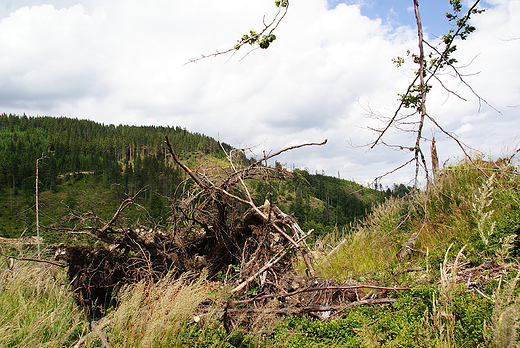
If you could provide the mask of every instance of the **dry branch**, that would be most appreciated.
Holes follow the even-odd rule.
[[[185,164],[181,161],[180,160],[174,151],[170,142],[167,135],[166,137],[165,135],[166,141],[166,143],[168,147],[169,152],[172,154],[174,160],[197,184],[198,185],[202,188],[207,191],[209,190],[209,187],[203,183],[201,181]]]
[[[310,146],[324,146],[327,142],[327,138],[323,142],[319,143],[314,142],[312,143],[306,143],[288,147],[272,154],[266,155],[249,166],[239,171],[235,171],[235,173],[229,177],[227,181],[226,186],[231,186],[235,184],[242,178],[246,176],[251,171],[262,163],[285,152],[303,147]]]
[[[272,298],[280,298],[291,297],[302,293],[309,292],[315,292],[333,290],[344,290],[369,289],[374,289],[390,291],[409,290],[411,289],[407,287],[387,287],[372,285],[354,285],[352,286],[329,286],[311,287],[298,290],[294,291],[290,293],[284,293],[270,294],[239,301],[233,302],[236,304],[245,304],[262,300]]]
[[[395,298],[383,298],[381,299],[373,299],[363,300],[351,302],[345,305],[317,306],[290,307],[286,308],[277,309],[246,308],[236,308],[228,309],[228,312],[233,313],[272,313],[286,315],[294,315],[304,313],[315,312],[338,311],[329,317],[336,316],[341,313],[347,309],[355,306],[364,305],[372,305],[381,304],[394,303],[399,300]]]
[[[383,298],[381,299],[374,299],[362,300],[350,303],[345,306],[333,315],[332,315],[328,318],[331,318],[335,316],[337,316],[342,313],[347,309],[355,306],[362,305],[371,305],[387,303],[394,303],[398,301],[398,299],[394,298]]]
[[[22,257],[18,257],[9,255],[1,254],[0,256],[2,256],[6,258],[11,259],[22,261],[27,261],[34,262],[45,263],[60,267],[65,267],[68,265],[66,264],[61,263],[50,261],[51,260],[38,259]]]
[[[131,197],[126,198],[120,205],[109,221],[99,230],[100,234],[104,236],[106,233],[116,221],[123,210],[124,210],[131,205],[134,204],[136,198],[141,192],[147,188],[147,186],[146,186],[142,188],[136,193]]]
[[[78,340],[78,341],[74,346],[74,348],[79,348],[83,346],[87,343],[87,339],[91,336],[96,335],[100,340],[103,346],[103,347],[108,348],[109,346],[108,339],[107,341],[106,337],[102,331],[104,328],[112,323],[112,319],[106,319],[106,318],[99,323],[95,321],[91,321],[91,327],[92,331],[90,333],[83,337]]]

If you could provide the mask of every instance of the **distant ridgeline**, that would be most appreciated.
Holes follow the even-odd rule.
[[[175,190],[186,174],[175,165],[163,145],[167,134],[179,158],[189,165],[202,156],[225,161],[225,154],[215,139],[177,127],[133,126],[117,126],[100,124],[92,121],[66,118],[17,116],[2,114],[0,118],[0,237],[15,237],[35,234],[35,180],[37,159],[43,157],[39,162],[40,218],[42,225],[50,226],[68,214],[65,207],[72,207],[84,212],[93,211],[105,218],[110,218],[126,194],[133,194],[146,186],[146,190],[138,197],[139,204],[147,208],[147,217],[160,224],[167,223],[169,213],[167,197],[173,197]],[[366,215],[374,204],[390,196],[402,196],[409,190],[402,185],[383,191],[366,188],[354,182],[296,169],[289,173],[277,162],[269,182],[261,180],[251,184],[256,203],[260,205],[267,199],[279,205],[285,212],[295,214],[304,230],[315,229],[315,236],[331,232],[336,226],[340,228]],[[227,144],[221,144],[227,152],[233,148]],[[247,165],[249,160],[243,155],[242,164]]]
[[[87,120],[81,120],[62,117],[31,117],[1,114],[0,119],[0,188],[8,188],[34,192],[36,160],[44,154],[45,158],[39,162],[39,178],[43,189],[54,189],[57,179],[78,174],[90,174],[102,180],[106,184],[122,184],[129,193],[148,184],[152,191],[168,194],[173,183],[183,177],[179,170],[167,164],[169,155],[163,146],[166,134],[180,158],[184,159],[198,153],[224,159],[225,155],[216,139],[197,133],[191,133],[179,127],[131,126],[122,126],[106,125]],[[231,149],[231,145],[223,144],[226,151]]]

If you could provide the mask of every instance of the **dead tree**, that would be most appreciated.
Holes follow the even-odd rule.
[[[225,255],[227,250],[228,257],[225,261],[236,262],[250,266],[251,260],[247,260],[245,248],[249,245],[257,244],[257,250],[252,253],[251,258],[255,258],[263,244],[259,242],[258,238],[268,239],[273,237],[276,242],[270,241],[274,259],[266,262],[260,269],[272,263],[268,268],[274,267],[274,262],[279,263],[282,257],[294,249],[300,253],[306,265],[309,275],[314,276],[315,272],[308,252],[302,243],[308,235],[303,232],[293,217],[283,213],[277,206],[271,204],[267,201],[261,208],[255,205],[245,180],[252,175],[261,163],[284,152],[305,146],[318,145],[323,145],[327,142],[317,143],[311,143],[290,147],[263,158],[245,168],[239,169],[235,166],[229,153],[227,157],[232,169],[232,173],[218,185],[208,178],[204,180],[200,178],[179,159],[167,137],[166,144],[175,162],[188,174],[209,199],[199,211],[199,215],[192,219],[203,228],[209,238],[219,241],[216,245],[225,250],[220,250],[216,255]],[[239,217],[230,218],[230,208],[234,206],[236,202],[249,206],[249,210]],[[245,285],[256,277],[249,275],[243,285],[236,287],[235,291],[241,290]],[[215,207],[216,213],[207,213],[205,208],[211,204]],[[238,191],[236,185],[240,185]]]
[[[230,166],[213,170],[207,168],[198,172],[191,170],[178,157],[166,137],[166,145],[175,163],[188,174],[187,180],[180,184],[174,197],[170,197],[174,217],[178,223],[168,231],[161,231],[138,225],[133,227],[121,224],[119,220],[124,210],[135,205],[140,191],[124,200],[110,219],[104,219],[92,212],[82,213],[71,210],[71,218],[76,224],[72,227],[57,229],[71,235],[84,237],[90,242],[82,244],[61,245],[56,252],[56,259],[66,261],[70,280],[80,302],[90,308],[109,303],[115,292],[123,285],[144,279],[153,282],[163,277],[168,273],[178,276],[188,271],[197,272],[207,269],[209,277],[216,279],[226,273],[225,281],[233,286],[233,293],[243,293],[253,281],[260,288],[283,289],[290,292],[299,284],[281,279],[298,276],[291,265],[298,254],[307,266],[308,275],[316,276],[305,241],[312,231],[304,233],[294,218],[284,213],[275,205],[267,201],[261,207],[254,204],[247,181],[260,177],[262,171],[269,170],[259,164],[283,152],[305,146],[322,145],[326,143],[310,143],[291,147],[265,157],[249,166],[239,167],[234,163],[231,154],[227,154]]]

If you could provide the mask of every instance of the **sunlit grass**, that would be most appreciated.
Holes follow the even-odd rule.
[[[433,258],[440,262],[444,257],[444,253],[450,244],[459,249],[468,244],[467,252],[477,253],[481,257],[493,255],[499,246],[499,241],[510,235],[515,230],[494,232],[494,227],[507,213],[520,209],[519,176],[513,167],[498,167],[495,162],[487,162],[477,158],[473,161],[478,163],[482,170],[477,170],[471,163],[464,161],[455,166],[447,167],[443,169],[428,192],[419,192],[413,201],[409,198],[388,200],[373,209],[372,213],[362,222],[335,235],[333,241],[317,242],[319,247],[315,254],[319,267],[319,275],[326,277],[335,277],[341,280],[370,276],[383,280],[399,268],[406,267],[407,261],[412,261],[417,266],[426,266],[429,258]],[[416,235],[410,259],[399,259],[397,252],[401,246]]]
[[[66,282],[63,271],[52,266],[42,264],[17,261],[12,270],[6,269],[0,270],[0,347],[58,347],[69,346],[80,337],[85,328],[84,315],[74,302],[73,295]]]
[[[318,257],[319,269],[319,275],[323,277],[333,277],[343,281],[347,280],[353,277],[358,279],[367,277],[376,278],[395,266],[398,262],[397,257],[397,252],[402,241],[406,236],[409,228],[407,223],[400,225],[407,213],[407,207],[404,200],[390,199],[374,208],[372,213],[362,222],[354,226],[350,231],[344,230],[342,234],[338,234],[336,241],[327,243],[337,245],[332,249],[322,251]]]

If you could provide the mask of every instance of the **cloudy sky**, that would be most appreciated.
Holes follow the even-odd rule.
[[[414,75],[410,63],[398,68],[390,60],[418,47],[411,0],[292,0],[287,16],[276,31],[277,39],[268,50],[240,51],[232,56],[219,56],[184,65],[191,59],[232,47],[240,37],[251,29],[261,29],[264,15],[267,21],[277,12],[272,0],[243,0],[232,2],[205,0],[182,1],[178,0],[0,0],[0,112],[31,115],[64,116],[114,124],[179,126],[217,138],[236,147],[251,147],[257,156],[295,144],[328,140],[327,146],[302,148],[288,153],[277,160],[285,164],[365,183],[406,161],[410,154],[379,147],[369,150],[359,146],[374,140],[376,135],[367,128],[382,125],[367,114],[391,115],[398,105],[397,94],[403,93]],[[457,46],[458,67],[475,92],[494,108],[480,102],[467,87],[449,73],[441,76],[444,85],[467,100],[461,100],[436,84],[428,98],[428,111],[447,131],[454,132],[470,148],[477,149],[496,159],[518,147],[520,100],[520,0],[489,0],[480,4],[488,11],[472,20],[478,31]],[[426,35],[432,43],[450,28],[443,14],[450,9],[449,0],[421,0],[421,8]],[[424,134],[429,139],[436,136],[440,162],[461,157],[461,149],[428,124]],[[415,141],[408,134],[394,132],[388,134],[387,142],[409,146]],[[407,182],[412,178],[412,167],[386,178],[382,183]]]

